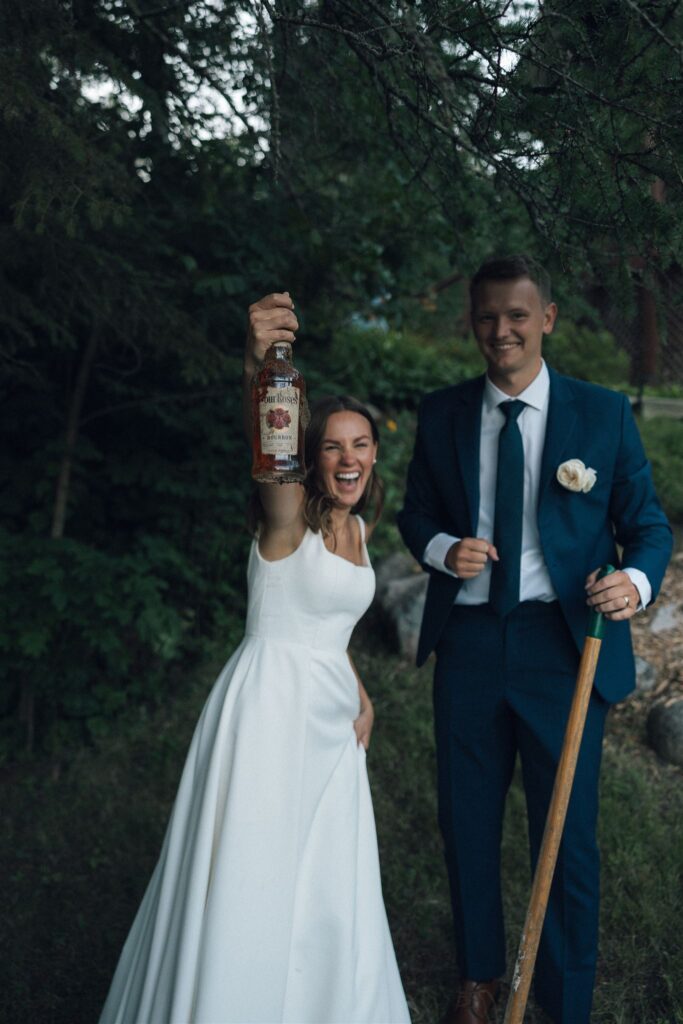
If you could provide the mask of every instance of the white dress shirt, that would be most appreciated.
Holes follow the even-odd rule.
[[[525,390],[515,397],[526,405],[517,420],[522,438],[524,453],[524,485],[520,591],[520,601],[538,600],[549,602],[557,599],[543,555],[536,517],[541,467],[548,411],[550,384],[546,363],[542,361],[541,371]],[[495,495],[499,435],[506,418],[498,407],[501,402],[513,400],[500,390],[487,376],[483,396],[479,455],[479,478],[480,500],[476,537],[493,542]],[[482,573],[464,581],[454,601],[460,605],[482,604],[488,602],[492,562],[488,560]],[[445,533],[439,533],[429,540],[422,561],[438,570],[457,577],[445,564],[445,558],[452,545],[462,539]],[[640,596],[640,607],[646,607],[651,598],[651,587],[646,575],[638,569],[625,568]]]

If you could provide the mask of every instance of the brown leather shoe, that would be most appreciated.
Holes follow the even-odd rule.
[[[463,980],[456,999],[450,1005],[440,1024],[496,1024],[498,1018],[496,1010],[496,999],[498,992],[499,984],[497,980],[482,982]]]

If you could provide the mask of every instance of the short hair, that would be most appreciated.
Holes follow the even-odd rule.
[[[484,261],[476,271],[470,282],[470,307],[474,308],[476,290],[482,281],[491,281],[512,280],[527,277],[536,285],[544,305],[548,305],[552,301],[550,276],[543,266],[534,259],[523,254],[514,254],[509,256],[499,257],[492,257]]]

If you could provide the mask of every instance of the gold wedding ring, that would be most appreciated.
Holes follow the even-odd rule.
[[[628,607],[630,603],[630,601],[629,597],[625,595],[624,598],[625,603],[625,607]]]

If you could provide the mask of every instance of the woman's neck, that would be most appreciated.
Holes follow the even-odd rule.
[[[331,513],[331,521],[332,531],[336,537],[340,537],[350,530],[350,509],[346,508],[334,508]]]

